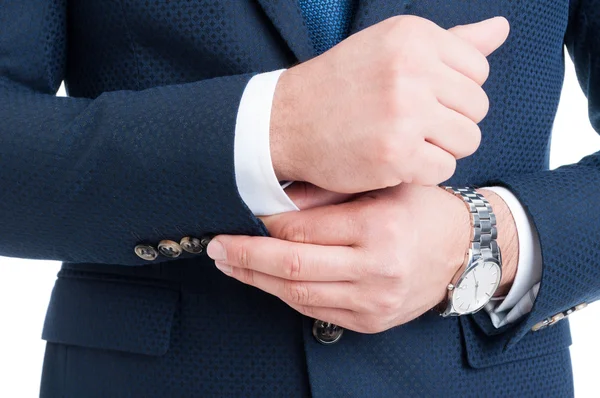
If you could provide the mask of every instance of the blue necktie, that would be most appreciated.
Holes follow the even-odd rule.
[[[299,4],[308,27],[311,39],[317,54],[321,54],[346,38],[350,25],[354,4],[354,0],[298,0]]]

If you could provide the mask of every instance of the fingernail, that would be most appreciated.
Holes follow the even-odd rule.
[[[222,262],[217,262],[219,261],[215,262],[216,267],[222,272],[227,275],[231,275],[232,273],[232,267],[229,265]]]
[[[214,239],[213,239],[209,244],[207,248],[207,253],[209,257],[216,261],[221,261],[226,260],[226,255],[224,246],[218,241]]]

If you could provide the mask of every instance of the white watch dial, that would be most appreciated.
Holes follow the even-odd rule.
[[[483,262],[470,270],[464,275],[455,288],[452,296],[453,306],[455,311],[460,314],[465,314],[474,312],[482,308],[490,300],[500,284],[501,276],[501,270],[498,264],[491,262]]]

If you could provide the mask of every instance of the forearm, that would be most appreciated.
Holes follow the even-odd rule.
[[[576,164],[561,167],[555,170],[547,170],[520,175],[501,176],[487,183],[503,186],[510,190],[524,206],[533,223],[539,239],[543,261],[543,273],[536,300],[531,312],[512,335],[506,347],[508,349],[518,342],[527,332],[540,330],[540,326],[554,324],[573,311],[584,308],[586,303],[600,299],[600,249],[597,243],[600,239],[600,219],[598,209],[600,205],[600,151],[584,158]],[[600,79],[600,59],[599,55],[600,43],[600,19],[595,11],[600,4],[599,0],[581,0],[573,5],[565,38],[565,43],[575,63],[579,81],[589,101],[589,112],[592,125],[596,131],[600,131]]]
[[[233,152],[235,121],[240,98],[251,74],[150,89],[138,92],[124,91],[106,93],[95,99],[56,98],[52,95],[35,92],[19,83],[12,82],[5,76],[0,79],[1,152],[3,164],[0,175],[3,186],[3,197],[0,213],[2,217],[0,255],[55,260],[133,265],[146,263],[134,254],[135,245],[144,241],[154,245],[163,239],[179,240],[187,234],[198,237],[208,233],[222,232],[253,234],[265,233],[260,224],[247,209],[237,194],[235,181]],[[160,256],[156,261],[167,260]]]
[[[517,175],[498,179],[490,182],[506,187],[515,194],[527,210],[538,232],[543,260],[543,272],[540,290],[531,313],[522,325],[516,339],[532,328],[538,322],[586,302],[594,301],[600,297],[600,268],[597,261],[599,255],[598,246],[588,242],[596,242],[600,240],[600,226],[597,209],[600,204],[597,199],[600,195],[600,152],[583,159],[577,164],[562,167],[556,170],[542,171],[525,175]]]

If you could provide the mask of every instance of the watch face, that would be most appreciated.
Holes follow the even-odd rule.
[[[477,311],[487,304],[499,286],[501,278],[501,269],[499,265],[493,262],[482,262],[474,267],[466,273],[458,283],[453,293],[452,298],[454,310],[460,314],[465,314]]]

